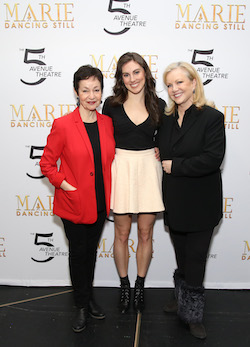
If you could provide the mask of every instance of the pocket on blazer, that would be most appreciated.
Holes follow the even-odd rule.
[[[80,214],[80,199],[78,190],[70,191],[66,191],[62,189],[59,189],[57,193],[57,199],[61,209],[65,209],[64,210],[73,214],[78,215]]]

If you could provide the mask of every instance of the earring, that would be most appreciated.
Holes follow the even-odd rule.
[[[193,94],[195,94],[195,88],[193,91]]]
[[[78,108],[80,105],[80,101],[78,96],[77,98],[77,103],[76,104]]]

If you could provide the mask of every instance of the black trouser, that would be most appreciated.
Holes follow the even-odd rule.
[[[193,287],[202,287],[204,278],[208,250],[213,232],[213,230],[194,232],[181,232],[175,231],[170,229],[170,234],[174,247],[176,258],[177,265],[180,277],[184,279],[187,284]]]
[[[98,214],[98,220],[93,224],[75,224],[69,220],[62,219],[66,235],[69,242],[69,264],[71,280],[74,291],[75,305],[79,308],[87,308],[91,294],[95,268],[97,247],[103,228],[107,212],[103,211]]]

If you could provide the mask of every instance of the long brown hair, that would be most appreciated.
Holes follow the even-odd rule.
[[[127,52],[120,57],[118,61],[115,76],[116,81],[113,89],[114,95],[110,99],[111,105],[121,105],[127,100],[128,96],[128,91],[123,82],[122,69],[123,65],[131,61],[134,61],[140,65],[144,69],[145,73],[145,81],[146,79],[144,91],[145,97],[145,105],[150,117],[156,126],[159,122],[160,116],[160,112],[159,107],[158,98],[156,94],[155,87],[156,83],[146,62],[142,57],[142,56],[134,52]]]

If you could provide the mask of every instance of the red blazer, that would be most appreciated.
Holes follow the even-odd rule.
[[[77,224],[93,224],[97,219],[97,206],[95,188],[95,170],[92,146],[85,127],[80,116],[79,110],[77,107],[72,113],[63,117],[54,120],[51,131],[47,139],[47,144],[40,162],[41,171],[55,187],[55,191],[53,212],[60,217],[71,221]],[[109,214],[110,208],[111,176],[111,165],[114,157],[115,149],[114,133],[112,119],[107,116],[100,114],[96,110],[98,128],[100,137],[101,155],[107,215]],[[65,191],[59,187],[64,179],[73,186],[78,189],[75,191]],[[60,158],[60,166],[58,170],[57,162]]]

